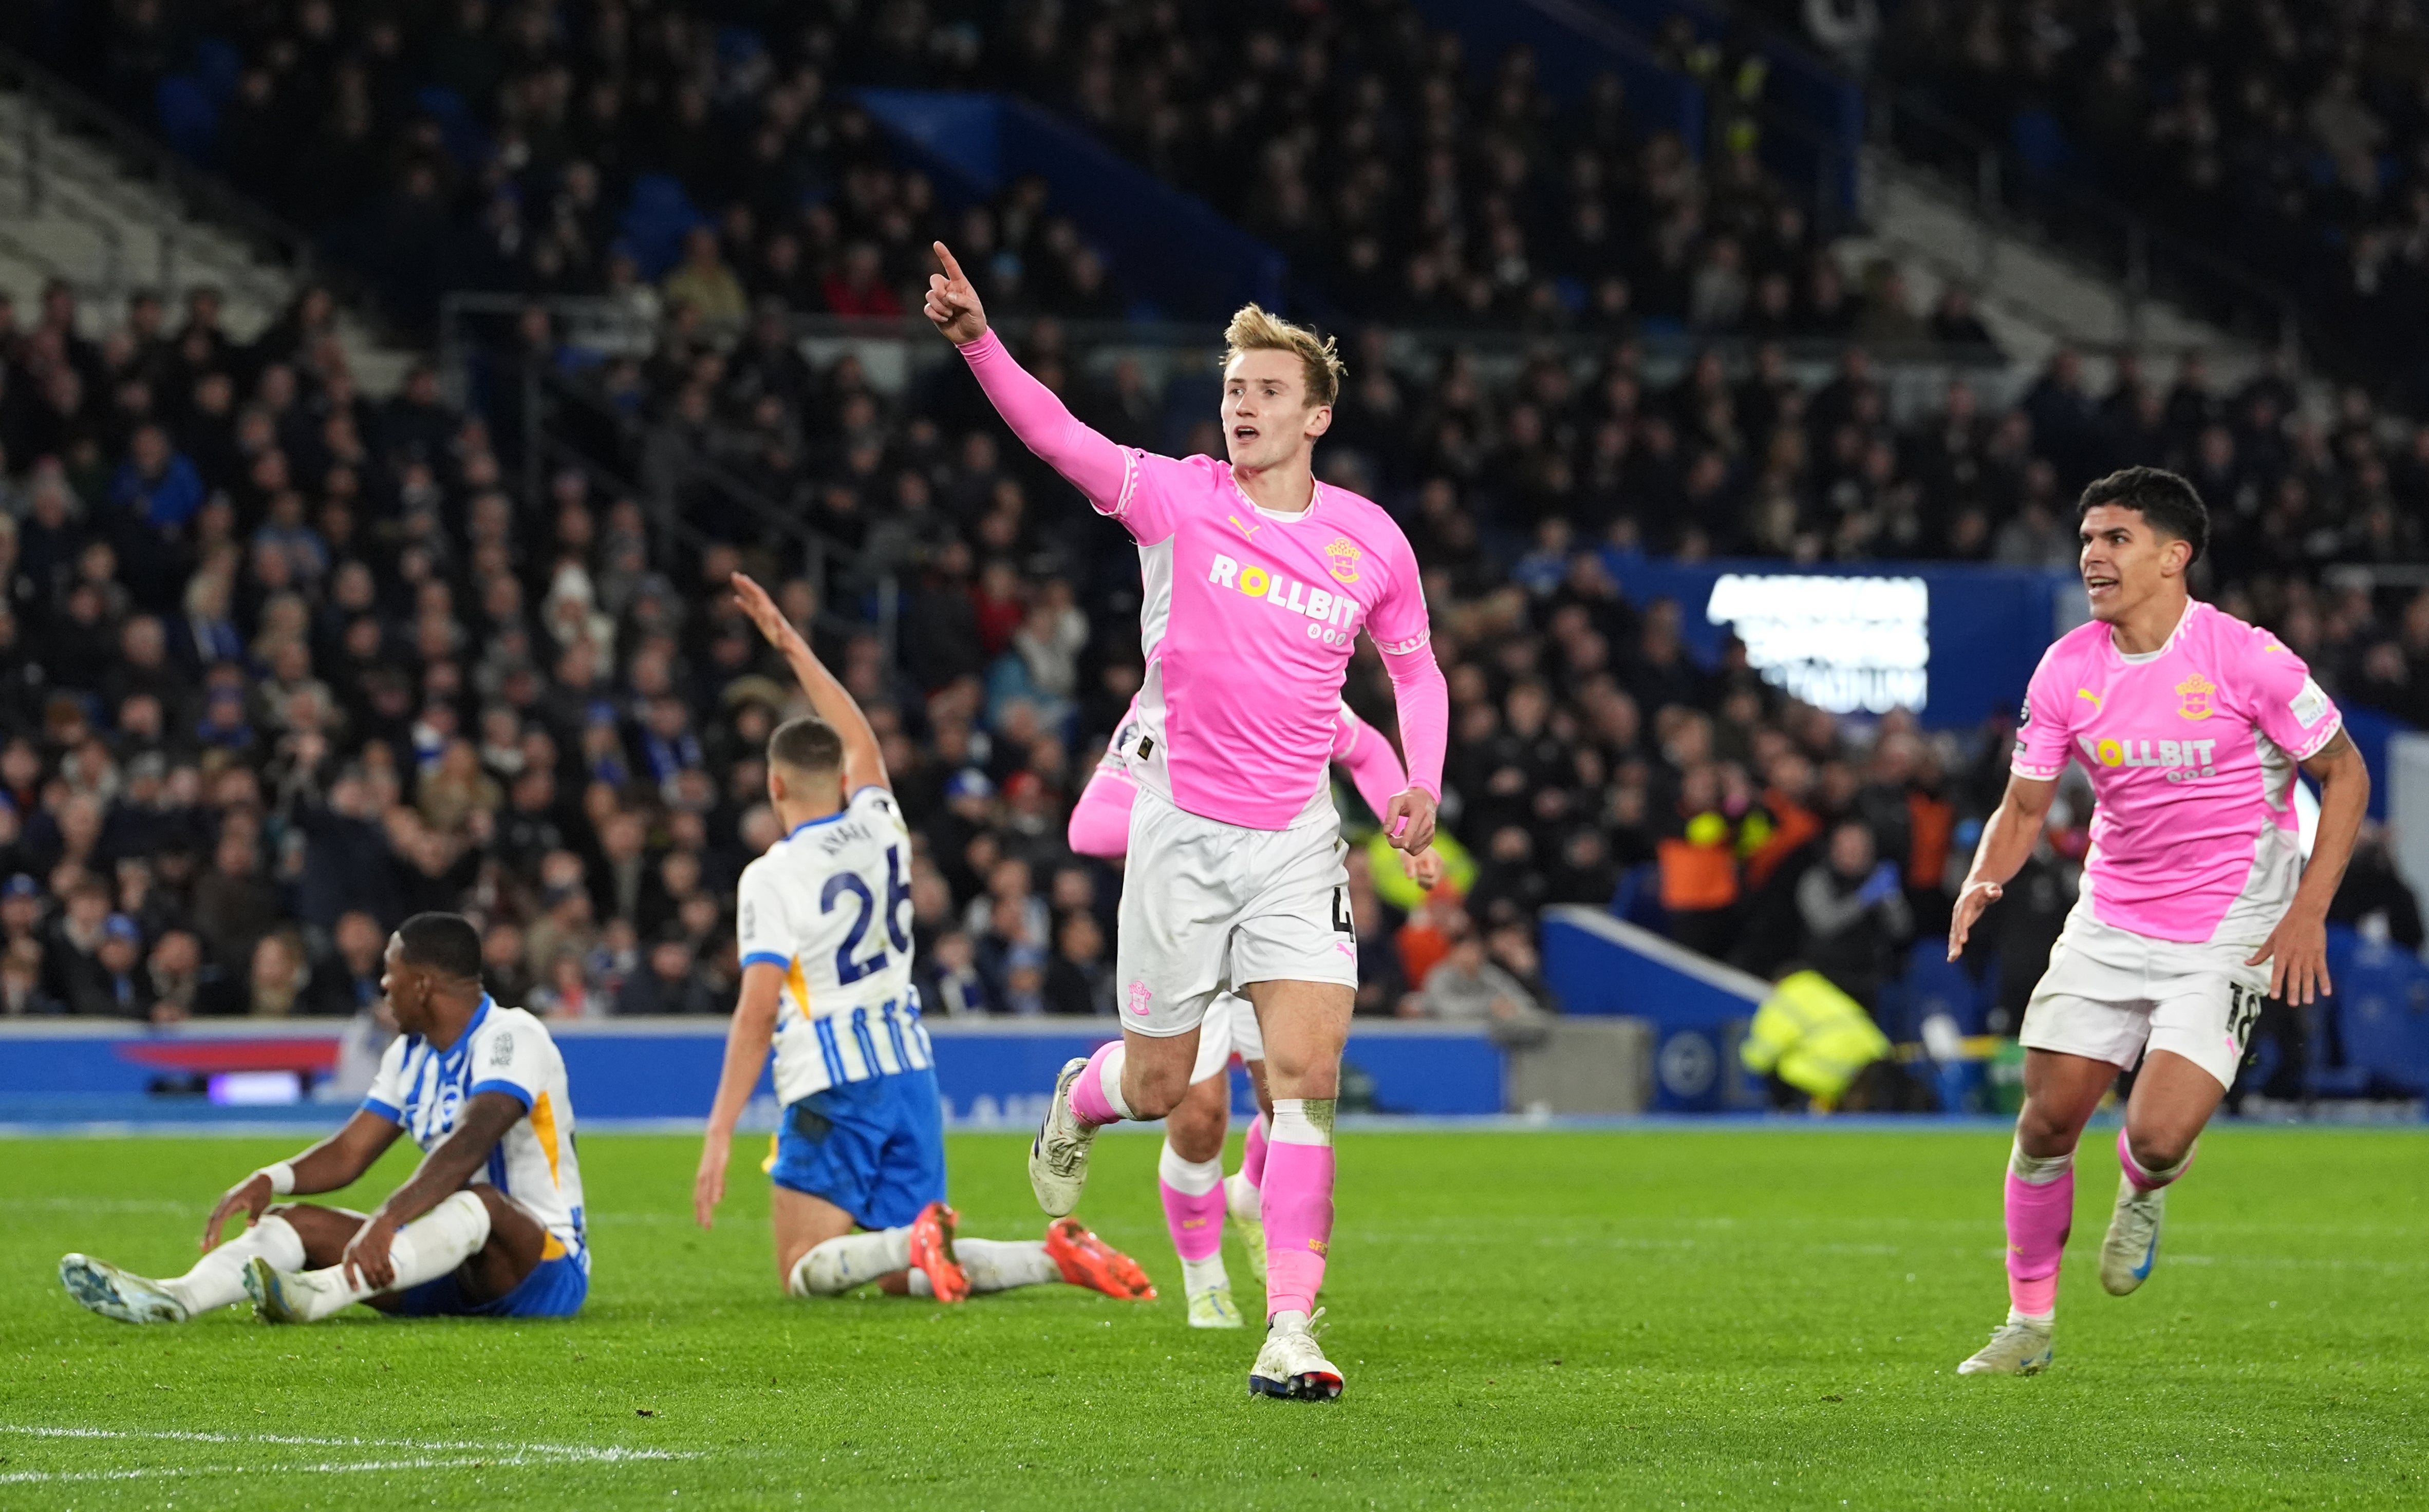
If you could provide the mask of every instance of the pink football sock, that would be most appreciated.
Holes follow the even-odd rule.
[[[2140,1191],[2145,1192],[2164,1188],[2178,1179],[2188,1172],[2198,1151],[2198,1142],[2174,1167],[2157,1170],[2147,1169],[2135,1159],[2124,1128],[2121,1127],[2117,1144],[2118,1155],[2125,1178]]]
[[[2041,1318],[2054,1312],[2060,1259],[2071,1228],[2074,1186],[2071,1162],[2055,1179],[2039,1183],[2026,1181],[2012,1171],[2006,1177],[2005,1216],[2008,1243],[2006,1260],[2013,1309],[2021,1314]]]
[[[1266,1178],[1261,1188],[1261,1211],[1267,1240],[1267,1317],[1292,1310],[1311,1314],[1323,1281],[1333,1217],[1334,1151],[1330,1146],[1277,1142],[1268,1145]]]
[[[1127,1107],[1115,1101],[1123,1061],[1124,1044],[1117,1040],[1099,1046],[1091,1057],[1086,1069],[1071,1083],[1070,1105],[1080,1120],[1095,1126],[1121,1121],[1130,1115]],[[1106,1087],[1109,1079],[1116,1092],[1109,1093]]]
[[[1262,1110],[1252,1121],[1245,1136],[1244,1157],[1241,1174],[1251,1187],[1263,1188],[1268,1145],[1267,1121]]]
[[[1181,1191],[1167,1180],[1159,1179],[1159,1187],[1169,1231],[1176,1253],[1184,1261],[1201,1261],[1220,1252],[1226,1203],[1219,1184],[1207,1192],[1194,1194]]]

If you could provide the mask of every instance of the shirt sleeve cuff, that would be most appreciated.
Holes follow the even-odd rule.
[[[2341,712],[2334,713],[2323,722],[2323,726],[2303,747],[2292,753],[2296,763],[2309,760],[2320,753],[2342,729]]]
[[[2061,775],[2064,764],[2053,766],[2043,766],[2022,760],[2012,761],[2010,770],[2015,775],[2037,781],[2054,781]]]
[[[789,958],[779,953],[768,951],[752,951],[741,957],[741,964],[746,967],[755,964],[767,964],[788,970],[792,962]]]
[[[476,1096],[486,1093],[498,1093],[514,1098],[528,1111],[535,1100],[531,1092],[519,1084],[504,1079],[493,1079],[475,1083],[470,1090],[469,1096]]]
[[[361,1106],[361,1110],[400,1125],[404,1123],[400,1109],[386,1102],[376,1098],[366,1098]]]

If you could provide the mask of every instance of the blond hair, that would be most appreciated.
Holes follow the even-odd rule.
[[[1338,354],[1335,339],[1279,317],[1252,303],[1238,309],[1225,330],[1227,347],[1221,362],[1226,371],[1234,359],[1250,351],[1272,350],[1296,353],[1303,366],[1311,408],[1329,406],[1335,403],[1346,368]]]

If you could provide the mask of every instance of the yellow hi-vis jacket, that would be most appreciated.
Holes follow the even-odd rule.
[[[1861,1005],[1815,970],[1802,970],[1782,978],[1760,1008],[1741,1046],[1741,1060],[1755,1076],[1776,1073],[1790,1085],[1826,1104],[1836,1102],[1864,1067],[1891,1054],[1892,1044]]]

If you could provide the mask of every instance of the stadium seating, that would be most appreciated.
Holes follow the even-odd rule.
[[[1684,215],[1746,219],[1743,273],[1795,286],[1776,323],[1722,311],[1708,238],[1606,322],[1585,263],[1436,304],[1364,300],[1326,251],[1271,235],[1293,193],[1227,199],[1082,77],[1022,73],[1014,52],[887,61],[872,32],[763,38],[675,26],[719,103],[671,91],[593,140],[613,183],[589,187],[511,91],[381,74],[373,50],[335,69],[331,110],[392,109],[431,177],[321,208],[339,235],[375,223],[427,288],[507,288],[446,305],[447,370],[378,404],[360,396],[308,300],[255,345],[87,317],[54,300],[8,328],[0,435],[18,541],[10,729],[22,735],[21,829],[6,865],[38,879],[21,941],[26,1003],[106,1011],[91,972],[114,911],[155,963],[145,1013],[348,1011],[345,938],[415,902],[473,900],[512,990],[561,1014],[721,1008],[735,978],[724,884],[765,835],[751,746],[783,681],[716,591],[735,565],[769,577],[885,729],[925,852],[916,891],[936,1011],[1090,1012],[1108,1000],[1107,961],[1059,954],[1059,915],[1111,908],[1111,877],[1062,851],[1060,819],[1136,676],[1134,557],[994,424],[947,348],[901,311],[933,231],[982,248],[1013,346],[1088,419],[1125,442],[1181,452],[1210,446],[1203,333],[1115,322],[1151,284],[1124,288],[1029,179],[1012,119],[1090,131],[1295,255],[1284,292],[1342,312],[1350,376],[1321,465],[1402,517],[1427,573],[1456,714],[1447,824],[1477,862],[1463,897],[1385,899],[1361,859],[1352,892],[1370,1014],[1426,1014],[1425,973],[1447,940],[1479,929],[1498,964],[1548,1002],[1534,922],[1554,904],[1613,911],[1760,972],[1808,943],[1789,896],[1825,822],[1859,818],[1902,874],[1913,929],[1928,936],[1947,909],[1950,826],[1994,800],[2008,733],[2000,720],[1837,719],[1766,684],[1660,583],[1710,556],[2061,570],[2073,557],[2068,501],[2088,478],[2129,459],[2185,468],[2220,511],[2209,595],[2278,631],[2349,704],[2419,718],[2429,606],[2370,572],[2422,561],[2429,441],[2356,398],[2330,423],[2298,413],[2281,372],[2222,392],[2194,363],[2090,392],[2072,353],[2018,376],[1989,352],[1919,349],[1905,324],[1844,304],[1818,324],[1811,204],[1714,142],[1701,167],[1670,156],[1639,90],[1624,121],[1588,86],[1562,100],[1517,58],[1459,59],[1424,20],[1385,8],[1304,54],[1311,83],[1358,95],[1360,71],[1397,56],[1467,108],[1572,145],[1596,131]],[[1980,1027],[1983,961],[1957,973],[1893,930],[1877,941],[1878,1012],[1905,1037],[1934,1011]],[[88,651],[98,633],[148,644],[157,622],[173,659],[155,690],[180,705],[157,736],[126,673]],[[904,89],[996,84],[954,107],[994,134],[947,140]],[[1107,35],[1108,58],[1266,43],[1206,38],[1184,6],[1176,35]],[[227,54],[200,47],[178,72],[231,129]],[[208,504],[173,539],[146,517],[181,466]],[[1478,215],[1395,247],[1491,239],[1492,210]],[[798,135],[742,169],[734,155],[768,120]],[[1351,698],[1388,721],[1387,689],[1362,665]],[[1700,847],[1708,895],[1689,901],[1673,870]],[[168,461],[139,437],[147,414],[166,422]]]

